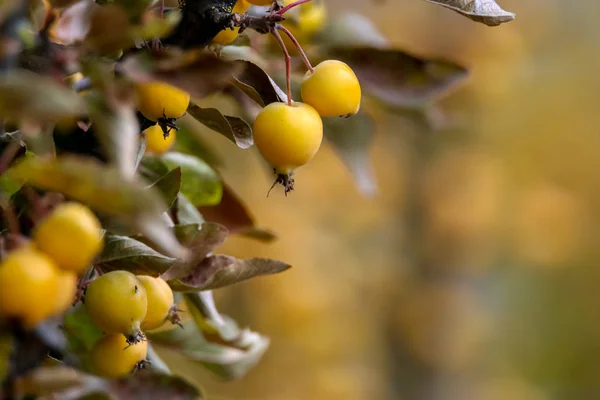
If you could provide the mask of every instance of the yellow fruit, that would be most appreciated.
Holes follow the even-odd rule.
[[[87,311],[93,323],[107,333],[121,333],[125,335],[129,343],[136,343],[145,338],[139,326],[146,316],[147,308],[147,299],[144,285],[130,272],[118,270],[102,275],[90,283],[86,290],[84,302]]]
[[[165,119],[170,120],[179,118],[185,113],[188,107],[190,99],[189,93],[166,83],[155,81],[156,82],[145,83],[136,85],[136,91],[139,110],[144,117],[152,121],[157,121],[160,119]]]
[[[155,329],[163,325],[169,316],[171,311],[174,307],[174,296],[172,290],[165,280],[159,277],[155,278],[150,276],[137,276],[144,286],[146,292],[148,304],[148,310],[146,316],[141,325],[141,329],[148,330]]]
[[[77,283],[78,279],[75,273],[68,271],[64,271],[60,270],[58,276],[58,291],[55,298],[55,303],[53,314],[56,315],[63,313],[72,306],[77,289]]]
[[[38,224],[33,233],[33,241],[38,248],[49,256],[63,269],[78,273],[82,273],[92,262],[94,258],[102,248],[102,238],[101,225],[96,217],[88,207],[78,203],[68,202],[60,205],[44,220]]]
[[[228,28],[223,30],[216,35],[211,42],[222,45],[227,45],[234,41],[238,37],[239,27],[237,27],[232,30]],[[244,0],[238,0],[236,4],[233,9],[233,13],[244,14],[251,5]]]
[[[176,132],[175,128],[170,130],[168,136],[165,137],[163,129],[157,124],[144,130],[143,133],[146,138],[146,153],[160,154],[164,153],[170,150],[173,146],[175,142],[176,138]]]
[[[294,33],[296,33],[302,37],[307,38],[322,30],[325,25],[327,17],[327,11],[323,1],[312,0],[314,1],[303,4],[285,14],[287,19],[282,24],[289,29],[292,28]],[[286,0],[283,5],[286,6],[294,2],[296,0]]]
[[[350,115],[358,113],[361,102],[361,88],[358,79],[350,67],[346,64],[340,61],[334,60],[328,60],[322,62],[314,68],[314,72],[308,71],[301,84],[301,90],[302,100],[316,109],[321,116],[328,117]]]
[[[89,354],[89,368],[93,373],[106,378],[117,378],[126,376],[132,372],[140,362],[146,359],[147,353],[147,341],[142,341],[135,344],[129,345],[123,335],[117,334],[108,334],[95,343]]]
[[[292,107],[282,103],[272,103],[266,106],[258,115],[254,124],[254,141],[263,158],[273,166],[279,174],[288,174],[296,168],[305,164],[315,155],[319,148],[322,140],[323,132],[322,120],[314,108],[306,104],[295,102]]]
[[[51,259],[31,246],[27,246],[10,252],[0,265],[0,315],[18,318],[23,321],[24,325],[29,328],[33,327],[43,320],[52,315],[55,309],[55,301],[59,288],[59,269]]]

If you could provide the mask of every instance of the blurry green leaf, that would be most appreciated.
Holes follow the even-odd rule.
[[[188,292],[220,288],[259,276],[282,272],[290,268],[291,266],[280,261],[258,258],[244,260],[240,260],[230,256],[222,255],[213,255],[205,258],[199,263],[193,267],[189,275],[168,282],[175,291]]]
[[[169,208],[171,208],[177,199],[181,186],[181,168],[178,167],[168,172],[151,185],[153,187],[162,193],[164,199]]]
[[[220,167],[224,165],[224,159],[204,140],[203,135],[199,128],[204,127],[200,124],[199,124],[192,118],[185,117],[177,121],[178,128],[177,135],[177,139],[174,146],[173,151],[193,155],[205,161],[214,168]]]
[[[186,246],[190,251],[190,257],[184,262],[178,263],[172,266],[163,276],[164,280],[176,279],[188,275],[194,269],[196,264],[200,262],[209,254],[224,243],[227,237],[229,232],[224,226],[213,223],[205,223],[200,226],[196,224],[188,225],[179,225],[175,227],[175,234],[182,244]]]
[[[375,97],[389,106],[404,108],[422,108],[430,104],[466,78],[468,70],[450,61],[418,58],[398,50],[370,48],[331,48],[321,55],[320,59],[331,58],[338,59],[347,63],[352,67],[358,78],[365,93]]]
[[[200,362],[209,369],[220,376],[227,379],[234,379],[239,378],[246,374],[260,359],[269,346],[269,339],[247,329],[241,330],[236,322],[232,319],[219,313],[216,308],[211,290],[199,293],[191,293],[185,294],[186,303],[198,329],[206,336],[207,340],[200,342],[196,341],[195,345],[186,344],[183,348],[183,353],[189,358]],[[210,341],[212,336],[218,344]]]
[[[329,141],[352,175],[359,191],[366,196],[371,196],[377,193],[377,186],[373,174],[371,162],[368,153],[373,141],[374,125],[374,121],[366,112],[362,111],[355,115],[349,118],[343,118],[335,117],[323,118],[324,134],[325,138]]]
[[[205,206],[198,209],[207,221],[214,222],[221,224],[229,230],[231,234],[239,234],[262,241],[269,242],[276,239],[276,235],[271,231],[257,227],[253,217],[241,199],[234,192],[229,186],[223,184],[223,195],[220,203],[213,206]]]
[[[124,179],[116,169],[105,166],[91,159],[66,156],[58,159],[26,158],[8,171],[13,178],[43,189],[60,192],[75,200],[86,204],[101,213],[111,216],[116,216],[156,244],[164,253],[172,257],[183,258],[187,255],[186,250],[178,243],[171,230],[161,216],[166,207],[159,194],[151,188],[145,188],[140,182]]]
[[[24,70],[11,70],[0,74],[0,117],[18,120],[23,118],[44,121],[48,120],[56,122],[61,119],[84,114],[86,110],[85,102],[81,96],[47,76],[43,76]]]
[[[249,124],[240,118],[223,115],[219,110],[212,108],[201,108],[195,105],[191,105],[188,109],[188,113],[198,121],[229,139],[239,147],[243,149],[250,148],[253,144],[252,130]]]
[[[216,204],[220,201],[222,194],[222,189],[220,177],[211,167],[202,160],[196,157],[190,155],[174,152],[168,152],[157,158],[170,170],[180,167],[182,176],[181,185],[181,191],[195,206]],[[151,157],[146,157],[151,163]]]
[[[252,338],[253,342],[247,349],[243,350],[236,348],[208,342],[200,348],[192,350],[187,350],[183,353],[190,359],[200,362],[214,373],[225,379],[237,379],[241,378],[258,363],[268,348],[270,343],[269,339],[256,333],[248,331],[248,338],[251,335],[257,335]]]
[[[381,48],[386,47],[389,43],[388,39],[381,33],[374,23],[362,14],[352,13],[344,13],[335,16],[324,30],[317,35],[315,41],[325,46],[362,47],[372,47]]]
[[[135,239],[125,236],[106,234],[104,240],[104,247],[102,253],[97,259],[96,264],[105,272],[116,270],[126,270],[137,275],[146,275],[157,276],[168,270],[177,260],[174,258],[168,257],[156,251],[147,245]]]
[[[185,195],[179,193],[177,200],[175,204],[175,211],[176,219],[178,223],[183,225],[192,224],[202,224],[204,221],[204,219],[195,206],[189,201]]]
[[[489,26],[496,26],[506,22],[509,22],[515,19],[515,14],[504,10],[493,0],[424,0],[431,3],[439,5],[457,12],[477,22],[483,23]]]
[[[78,303],[72,310],[65,314],[63,324],[63,328],[70,346],[70,349],[76,353],[87,353],[99,339],[103,336],[103,332],[92,323],[82,303]]]
[[[238,61],[239,65],[244,65],[245,67],[242,73],[233,79],[233,85],[235,86],[260,105],[265,106],[271,103],[276,102],[286,101],[287,97],[284,93],[262,68],[248,61]]]
[[[212,290],[200,292],[184,294],[184,298],[191,316],[197,327],[203,335],[208,338],[216,336],[219,342],[222,341],[230,342],[235,340],[239,335],[240,330],[238,324],[232,319],[220,314],[217,310]]]
[[[130,178],[134,176],[137,166],[137,161],[139,150],[140,125],[136,116],[135,105],[135,97],[131,88],[112,87],[102,93],[96,92],[86,96],[91,117],[94,122],[94,133],[101,143],[110,161],[120,170],[124,177]]]
[[[148,53],[140,52],[125,58],[118,66],[119,71],[135,82],[163,81],[187,91],[194,98],[203,98],[228,86],[232,77],[242,72],[244,66],[237,63],[227,62],[219,59],[209,52],[196,50],[182,53],[165,51],[161,58],[154,58]]]

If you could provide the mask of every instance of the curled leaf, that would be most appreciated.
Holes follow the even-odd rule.
[[[243,149],[251,147],[253,143],[252,129],[249,124],[240,118],[223,115],[219,110],[212,108],[201,108],[196,105],[191,105],[188,109],[189,114],[198,121],[229,139],[239,147]]]
[[[282,272],[292,267],[284,262],[269,259],[257,258],[245,260],[240,260],[230,256],[222,255],[213,255],[205,258],[199,263],[195,265],[189,274],[179,279],[168,281],[172,288],[177,291],[187,292],[214,289],[233,284],[259,276]]]
[[[104,248],[96,263],[102,270],[106,272],[114,270],[126,270],[137,275],[146,275],[157,276],[166,271],[177,261],[175,258],[169,257],[158,252],[147,245],[131,237],[108,234],[104,238]]]
[[[271,103],[276,102],[287,101],[287,96],[263,69],[257,65],[248,61],[237,61],[238,64],[244,66],[243,72],[233,79],[232,84],[261,106],[265,106]]]
[[[49,120],[55,122],[69,117],[83,115],[86,111],[86,106],[83,98],[73,91],[59,84],[47,76],[42,76],[26,70],[11,70],[0,74],[0,117],[9,118],[15,120],[31,118],[42,121]]]
[[[457,12],[477,22],[483,23],[489,26],[496,26],[506,22],[509,22],[515,19],[515,14],[504,10],[499,6],[495,0],[424,0],[431,3],[439,5]]]

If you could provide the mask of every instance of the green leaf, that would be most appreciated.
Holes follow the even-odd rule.
[[[234,320],[218,312],[211,290],[199,293],[191,293],[185,294],[185,301],[196,325],[197,330],[202,333],[206,340],[194,340],[186,342],[180,348],[187,357],[201,363],[213,372],[226,379],[235,379],[244,376],[261,358],[268,348],[269,344],[269,339],[248,329],[241,330]]]
[[[181,179],[182,174],[181,172],[181,168],[178,167],[168,172],[150,186],[157,189],[161,193],[163,198],[168,206],[167,210],[171,208],[177,199],[179,192],[181,188]]]
[[[504,10],[493,0],[424,0],[431,3],[439,5],[452,10],[474,21],[482,23],[491,26],[496,26],[506,22],[509,22],[515,19],[515,14]]]
[[[94,344],[103,336],[103,332],[92,323],[82,303],[78,303],[72,310],[65,314],[63,322],[63,328],[71,350],[78,354],[84,354],[90,351]]]
[[[222,255],[212,255],[205,258],[192,268],[189,274],[178,279],[169,280],[169,284],[174,290],[184,292],[190,292],[214,289],[230,285],[259,276],[278,273],[282,272],[292,267],[284,262],[269,259],[257,258],[245,260],[240,260],[230,256]]]
[[[137,275],[146,275],[157,276],[168,270],[177,260],[174,258],[168,257],[158,252],[147,245],[135,239],[125,236],[106,234],[104,240],[104,248],[96,263],[104,272],[115,270],[126,270]]]
[[[86,96],[88,103],[91,118],[94,122],[94,133],[102,145],[110,161],[117,167],[124,177],[132,178],[136,172],[139,149],[140,128],[135,109],[135,96],[131,88],[119,87],[111,87],[111,89],[104,92],[94,92]]]
[[[240,90],[260,105],[265,106],[271,103],[287,101],[287,96],[263,69],[253,63],[246,61],[237,61],[240,65],[244,65],[245,67],[242,73],[233,79],[233,84]]]
[[[172,152],[169,152],[157,158],[170,170],[177,168],[181,168],[181,191],[195,206],[216,204],[220,202],[222,194],[222,189],[221,180],[217,173],[207,164],[202,160],[196,157],[182,153]],[[146,157],[150,160],[152,157]]]
[[[193,224],[201,224],[206,221],[204,219],[197,209],[188,199],[185,195],[179,193],[177,200],[175,204],[175,214],[177,223],[182,225]]]
[[[124,179],[117,169],[103,165],[91,159],[69,156],[65,156],[57,159],[31,158],[26,158],[8,171],[12,178],[46,190],[60,192],[73,199],[83,203],[103,214],[117,217],[156,244],[161,251],[172,257],[185,258],[187,253],[174,236],[171,229],[160,216],[167,207],[160,197],[159,193],[152,188],[145,188],[140,182]]]
[[[335,117],[323,118],[324,136],[329,141],[352,175],[359,191],[366,196],[376,195],[377,189],[368,152],[373,141],[374,125],[374,121],[366,112],[362,111],[356,115],[346,119]]]
[[[189,358],[201,363],[214,373],[225,379],[239,379],[246,375],[261,359],[267,350],[270,344],[270,340],[266,337],[249,330],[244,330],[239,340],[245,344],[244,349],[207,342],[201,347],[184,351],[184,354]]]
[[[240,118],[223,115],[219,110],[212,108],[201,108],[193,104],[188,109],[188,113],[194,118],[211,129],[221,134],[243,149],[250,148],[253,144],[252,130],[249,124]]]
[[[329,49],[318,56],[317,60],[334,58],[343,61],[350,65],[356,74],[365,93],[374,97],[391,107],[406,108],[423,108],[429,105],[454,87],[463,82],[467,75],[467,70],[455,63],[445,60],[427,59],[419,58],[399,50],[373,48],[369,47],[351,48],[338,47]]]
[[[207,221],[218,223],[224,226],[229,230],[231,234],[238,234],[266,242],[270,242],[278,238],[273,232],[256,226],[255,219],[241,199],[229,186],[224,184],[223,187],[223,195],[220,203],[216,205],[200,207],[198,209]]]
[[[214,168],[220,167],[224,165],[224,160],[212,147],[204,138],[206,136],[203,130],[203,125],[191,118],[184,117],[177,121],[178,128],[177,135],[177,139],[174,146],[173,151],[187,154],[195,156],[205,161]]]
[[[47,76],[42,76],[26,70],[11,70],[0,74],[0,117],[16,120],[25,119],[32,119],[40,121],[51,121],[56,122],[61,119],[85,114],[86,110],[85,102],[81,96]]]

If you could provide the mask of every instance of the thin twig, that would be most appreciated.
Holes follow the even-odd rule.
[[[20,226],[17,215],[12,205],[9,200],[2,198],[2,204],[1,204],[3,216],[8,228],[8,233],[16,237],[20,236]]]
[[[290,4],[282,8],[276,12],[276,14],[281,15],[282,15],[288,11],[300,5],[312,1],[310,0],[297,0],[297,1]]]
[[[302,47],[291,31],[290,31],[282,25],[278,23],[275,27],[276,30],[282,30],[290,39],[298,51],[307,68],[310,72],[314,72],[314,69]]]
[[[21,147],[20,141],[14,141],[7,145],[4,151],[0,157],[0,175],[6,171],[10,165],[12,161],[17,154]]]
[[[286,73],[287,95],[287,102],[288,106],[292,107],[291,79],[291,58],[289,53],[281,36],[278,31],[278,23],[275,28],[271,32],[275,37],[281,48],[284,54],[286,65]]]

